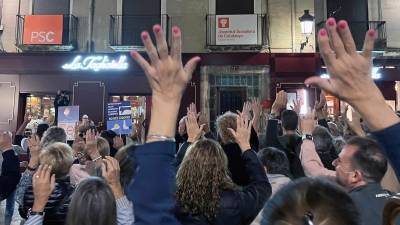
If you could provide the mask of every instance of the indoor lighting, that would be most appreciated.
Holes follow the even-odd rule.
[[[382,77],[382,75],[380,71],[378,71],[382,68],[377,67],[373,67],[372,72],[372,79],[377,80],[381,79]],[[325,79],[330,79],[330,75],[325,73],[326,74],[322,74],[321,73],[320,78]]]
[[[303,100],[303,105],[301,105],[300,110],[300,114],[306,114],[308,110],[308,93],[306,89],[301,90],[303,91],[303,96],[304,102]]]

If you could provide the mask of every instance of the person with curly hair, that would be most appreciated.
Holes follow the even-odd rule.
[[[188,147],[186,152],[182,153],[182,147],[178,155],[185,155],[177,173],[177,187],[176,196],[178,208],[176,215],[178,219],[183,225],[196,224],[235,225],[250,224],[257,215],[271,194],[271,188],[263,168],[255,153],[251,148],[249,143],[251,130],[251,122],[241,116],[237,116],[236,130],[228,129],[235,141],[240,147],[246,172],[249,177],[249,185],[242,188],[238,186],[232,181],[228,168],[228,159],[222,147],[215,141],[208,139],[201,139],[196,141],[201,135],[202,127],[198,125],[194,115],[189,115],[187,121],[188,141],[193,143]]]

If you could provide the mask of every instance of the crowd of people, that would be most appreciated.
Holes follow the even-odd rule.
[[[267,225],[274,224],[311,225],[357,225],[400,224],[396,217],[399,212],[400,140],[400,119],[387,104],[371,77],[371,53],[376,33],[372,30],[367,31],[363,54],[358,54],[347,22],[329,18],[325,28],[319,31],[318,38],[321,53],[331,78],[310,77],[304,84],[318,86],[322,91],[313,109],[301,116],[299,105],[296,101],[290,111],[286,109],[288,98],[284,90],[278,93],[270,111],[263,112],[259,101],[245,102],[241,112],[226,112],[215,120],[215,133],[210,127],[205,113],[198,113],[194,104],[187,107],[187,115],[178,121],[178,113],[182,96],[188,82],[201,59],[196,56],[183,65],[181,57],[181,30],[177,27],[172,27],[172,45],[169,51],[161,26],[157,25],[153,27],[156,45],[152,41],[148,32],[144,31],[141,35],[148,56],[148,60],[134,50],[131,55],[144,71],[152,90],[151,120],[148,127],[139,130],[146,131],[146,142],[139,144],[128,137],[122,138],[111,131],[99,131],[87,122],[87,117],[76,129],[75,141],[68,143],[65,131],[59,127],[40,124],[34,134],[26,135],[24,131],[29,121],[28,116],[14,135],[9,131],[0,131],[0,149],[2,153],[2,163],[0,181],[0,200],[7,201],[6,224],[10,224],[15,201],[18,203],[18,210],[26,225],[55,224],[78,225],[119,225],[124,224],[147,225]],[[327,118],[325,93],[333,94],[349,104],[354,109],[352,122],[345,117]],[[29,154],[26,165],[21,164],[18,154]]]

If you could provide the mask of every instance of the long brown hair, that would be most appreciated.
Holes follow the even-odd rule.
[[[201,139],[190,146],[177,173],[177,199],[178,203],[183,210],[185,212],[193,214],[203,214],[207,219],[211,220],[215,218],[219,204],[221,191],[226,190],[234,190],[238,188],[236,186],[232,181],[229,175],[227,156],[220,145],[216,141],[208,139]]]

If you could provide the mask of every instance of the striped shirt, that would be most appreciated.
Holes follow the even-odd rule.
[[[116,200],[117,212],[117,224],[120,225],[132,225],[134,222],[134,218],[133,207],[132,202],[130,202],[125,196],[121,198]],[[40,215],[36,215],[32,216],[29,216],[28,220],[25,223],[25,225],[42,225],[44,217]]]

